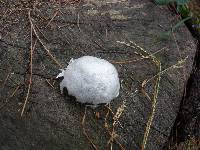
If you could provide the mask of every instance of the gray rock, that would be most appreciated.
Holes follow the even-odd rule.
[[[151,54],[161,62],[162,70],[168,69],[160,75],[161,77],[158,90],[158,96],[154,116],[146,145],[146,150],[157,150],[161,149],[167,140],[177,114],[186,81],[190,73],[196,48],[193,39],[185,26],[178,28],[167,40],[163,40],[160,36],[163,32],[168,31],[177,21],[176,16],[169,11],[166,7],[160,7],[147,0],[122,1],[118,2],[114,1],[89,1],[89,5],[82,6],[82,2],[74,6],[70,6],[63,2],[62,5],[51,2],[39,2],[34,5],[32,1],[27,3],[20,1],[13,0],[4,2],[0,7],[0,14],[4,14],[0,22],[0,26],[4,28],[1,32],[0,47],[0,68],[1,72],[0,77],[1,84],[0,107],[0,149],[7,150],[12,149],[68,149],[72,150],[81,149],[89,149],[93,146],[88,140],[84,134],[84,130],[81,122],[84,112],[84,106],[77,103],[68,96],[62,96],[59,91],[59,81],[52,79],[58,74],[57,70],[61,68],[48,56],[43,46],[37,41],[33,56],[33,72],[32,87],[26,107],[24,115],[20,117],[21,110],[25,99],[28,87],[29,65],[28,66],[31,40],[30,39],[30,23],[28,17],[27,8],[34,8],[31,14],[37,33],[44,44],[61,64],[66,64],[72,58],[78,58],[84,55],[90,55],[103,58],[114,64],[119,72],[122,88],[119,97],[111,103],[111,108],[114,114],[118,111],[120,113],[115,118],[116,123],[114,129],[117,136],[113,142],[113,149],[120,149],[120,142],[122,147],[128,150],[141,148],[147,122],[152,111],[153,94],[157,76],[145,85],[144,89],[151,99],[148,99],[141,87],[142,83],[147,80],[158,74],[158,68],[152,58],[144,58]],[[107,124],[105,124],[105,120],[108,109],[103,106],[95,110],[87,109],[84,127],[91,141],[95,144],[98,149],[104,149],[112,144],[106,145],[110,139],[110,133],[112,130],[114,115],[110,112],[107,118]],[[174,67],[167,69],[170,67],[187,58],[180,68]],[[134,48],[132,41],[145,50]],[[33,45],[36,38],[33,32]],[[56,11],[58,11],[57,15],[53,17]],[[19,86],[14,95],[13,92]]]

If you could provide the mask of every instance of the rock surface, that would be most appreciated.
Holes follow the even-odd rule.
[[[6,150],[21,149],[67,149],[71,150],[82,149],[91,149],[92,145],[98,149],[110,148],[112,144],[113,149],[141,149],[146,126],[152,110],[154,88],[159,75],[157,66],[160,60],[162,69],[161,78],[159,83],[158,94],[154,117],[146,144],[146,149],[155,150],[161,149],[168,138],[177,114],[186,82],[191,70],[196,47],[192,37],[185,26],[179,28],[166,40],[162,40],[161,35],[164,31],[168,31],[177,21],[176,16],[169,11],[166,7],[161,7],[157,6],[149,0],[120,1],[108,0],[82,2],[71,5],[65,1],[55,2],[47,2],[11,0],[2,2],[1,1],[0,10],[1,17],[0,22],[0,32],[1,36],[0,41],[0,91],[0,136],[0,149]],[[84,55],[88,55],[100,57],[107,60],[115,65],[118,69],[122,87],[119,97],[111,103],[111,109],[114,114],[118,111],[118,115],[113,115],[105,106],[94,110],[87,108],[84,126],[81,125],[85,107],[74,101],[68,96],[61,95],[59,91],[59,81],[54,79],[60,66],[56,64],[48,54],[48,49],[56,59],[64,67],[71,58],[77,58]],[[30,69],[29,61],[31,41],[31,32],[30,19],[34,25],[32,45],[36,44],[33,53],[33,72],[32,85],[25,111],[22,117],[20,116],[27,92],[29,83]],[[115,133],[119,136],[115,136],[114,141],[110,136],[113,124]],[[144,84],[149,78],[153,78],[146,84],[145,88],[141,88],[142,83]],[[173,66],[182,60],[186,60],[181,63],[181,67]],[[28,14],[29,8],[32,8],[31,14],[29,19]],[[135,48],[134,43],[143,48]],[[88,138],[83,134],[87,132]],[[35,41],[39,36],[40,40]]]

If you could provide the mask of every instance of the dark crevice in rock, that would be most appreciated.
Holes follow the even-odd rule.
[[[197,44],[196,54],[194,59],[192,71],[188,80],[187,83],[183,96],[178,114],[171,132],[169,139],[167,143],[164,147],[164,149],[179,149],[182,142],[186,142],[192,140],[197,143],[194,143],[198,145],[199,145],[200,137],[200,130],[199,132],[200,126],[200,33],[197,29],[193,28],[193,19],[189,20],[185,23],[192,35],[195,39]],[[183,148],[182,146],[181,149]]]

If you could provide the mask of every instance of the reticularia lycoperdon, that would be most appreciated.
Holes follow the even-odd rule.
[[[83,57],[76,59],[72,59],[67,67],[68,68],[63,69],[62,72],[56,77],[63,77],[65,78],[61,81],[60,86],[61,93],[63,92],[63,88],[66,87],[69,95],[71,95],[75,97],[78,102],[85,103],[90,103],[94,105],[97,105],[103,103],[110,103],[111,100],[115,98],[119,95],[120,84],[118,74],[116,68],[112,64],[105,60],[91,56],[83,56]]]

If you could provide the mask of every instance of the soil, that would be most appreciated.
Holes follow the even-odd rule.
[[[0,2],[0,107],[0,149],[4,150],[59,149],[67,149],[71,150],[86,149],[124,149],[128,150],[141,148],[157,150],[161,149],[166,145],[178,113],[187,81],[190,76],[196,51],[196,43],[186,26],[182,26],[176,30],[169,37],[163,36],[180,19],[164,6],[156,6],[151,0],[118,1],[112,0],[90,1],[76,1],[73,5],[71,1],[42,1],[6,0]],[[121,83],[120,96],[111,102],[111,112],[104,104],[95,109],[89,108],[82,104],[76,102],[74,98],[60,93],[59,86],[60,81],[55,79],[61,68],[66,67],[71,58],[77,58],[84,55],[90,55],[103,58],[114,64],[118,70]],[[150,121],[151,124],[146,144],[143,139],[147,132],[146,127]],[[161,65],[162,73],[159,73],[159,61]],[[145,82],[152,78],[149,82]],[[27,97],[27,105],[25,103]]]

